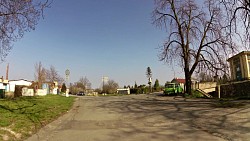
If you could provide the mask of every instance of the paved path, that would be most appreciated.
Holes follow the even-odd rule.
[[[85,96],[79,97],[70,111],[66,114],[42,129],[36,134],[26,140],[29,141],[110,141],[191,141],[250,141],[250,114],[249,101],[241,101],[246,103],[245,107],[240,109],[234,108],[226,109],[213,107],[213,100],[201,99],[186,99],[179,97],[167,97],[152,95],[132,95],[130,96],[104,97],[93,97]]]

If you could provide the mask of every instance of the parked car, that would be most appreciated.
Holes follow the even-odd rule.
[[[164,94],[169,95],[174,94],[175,95],[181,93],[183,93],[183,89],[179,84],[173,83],[167,83],[164,90]]]
[[[85,94],[85,93],[81,91],[82,92],[77,93],[78,96],[84,96]]]

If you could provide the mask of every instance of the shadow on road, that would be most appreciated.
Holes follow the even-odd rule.
[[[212,105],[217,101],[208,99],[187,99],[177,96],[166,97],[166,96],[157,94],[157,96],[130,96],[120,99],[113,99],[106,103],[98,106],[101,108],[106,108],[113,112],[124,115],[121,119],[117,129],[125,135],[132,135],[136,136],[145,135],[155,139],[165,138],[168,137],[174,140],[192,137],[198,140],[213,140],[208,137],[201,135],[206,134],[217,137],[221,140],[246,140],[250,138],[249,134],[250,132],[250,116],[249,101],[242,101],[246,105],[241,108],[214,108]],[[117,135],[111,134],[115,138],[121,138],[120,134],[115,137]]]

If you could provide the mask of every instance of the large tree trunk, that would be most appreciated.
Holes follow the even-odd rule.
[[[189,70],[185,69],[185,84],[186,82],[185,86],[185,90],[187,90],[184,92],[190,95],[192,94],[191,91],[191,76]]]

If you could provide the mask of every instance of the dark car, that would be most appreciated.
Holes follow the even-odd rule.
[[[76,94],[79,96],[84,96],[86,94],[84,92],[80,92]]]

